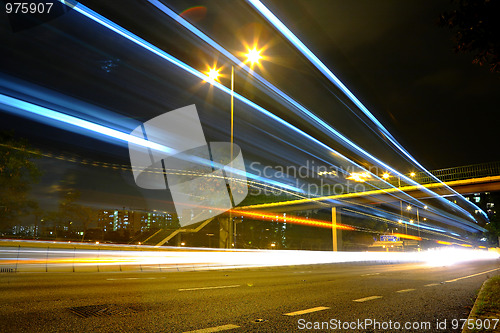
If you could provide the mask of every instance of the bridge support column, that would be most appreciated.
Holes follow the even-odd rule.
[[[337,228],[337,224],[342,222],[341,221],[341,216],[340,207],[332,207],[332,232],[333,250],[334,252],[338,251],[342,249],[342,235],[341,230]]]
[[[220,218],[219,216],[219,225],[220,229],[219,234],[219,248],[234,248],[232,247],[233,239],[233,226],[229,217],[225,216],[221,216]]]

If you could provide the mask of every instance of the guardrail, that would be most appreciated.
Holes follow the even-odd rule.
[[[496,176],[500,176],[500,162],[489,162],[491,163],[486,163],[457,167],[448,168],[430,171],[432,174],[444,182],[451,181]],[[430,183],[435,182],[431,177],[422,173],[416,173],[415,180],[421,184],[426,183]]]

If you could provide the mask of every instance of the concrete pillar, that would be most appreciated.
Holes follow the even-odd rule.
[[[336,225],[341,223],[341,216],[340,207],[332,207],[332,232],[333,250],[334,252],[338,251],[342,249],[342,234],[340,229],[337,229]]]
[[[230,221],[229,217],[225,216],[220,216],[219,219],[220,232],[219,233],[219,248],[232,248],[233,237],[232,224]]]

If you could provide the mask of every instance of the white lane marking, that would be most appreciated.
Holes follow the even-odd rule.
[[[148,280],[155,279],[159,279],[155,277],[146,277],[142,278],[134,277],[128,277],[126,278],[107,278],[106,280],[112,281],[119,280],[139,280],[148,279]],[[162,278],[164,278],[163,276]]]
[[[226,324],[228,325],[224,325],[215,327],[206,328],[197,330],[183,332],[186,333],[206,333],[223,331],[233,329],[241,327],[236,325],[230,324]]]
[[[446,281],[444,282],[448,283],[457,281],[468,278],[473,277],[484,274],[495,271],[500,270],[500,268],[496,268],[498,269],[494,269],[478,273],[470,275],[463,277],[458,278]]]
[[[416,289],[411,289],[411,288],[409,289],[405,289],[397,291],[395,292],[399,293],[402,293],[414,291]]]
[[[216,289],[229,288],[233,288],[241,286],[239,285],[227,285],[223,286],[218,286],[206,287],[188,288],[183,288],[177,290],[179,291],[188,291],[205,290]]]
[[[362,274],[361,276],[369,276],[378,275],[381,273],[370,273],[366,274]]]
[[[424,287],[429,287],[441,285],[438,283],[432,283],[430,284],[424,285]]]
[[[355,302],[362,302],[378,299],[383,297],[381,296],[369,296],[371,297],[367,297],[359,299],[353,300]]]
[[[284,315],[289,316],[293,316],[305,314],[315,312],[325,310],[330,308],[328,307],[314,307],[316,308],[312,308],[299,311],[289,313],[285,313]]]

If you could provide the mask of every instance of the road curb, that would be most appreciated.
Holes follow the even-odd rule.
[[[482,297],[482,295],[484,292],[485,287],[486,283],[492,279],[494,277],[491,277],[484,281],[477,296],[473,306],[467,319],[467,323],[470,320],[474,320],[478,318],[475,314],[479,303],[479,301]],[[464,330],[463,328],[462,333],[468,333],[477,332],[477,330],[467,328],[467,325],[465,325]]]

